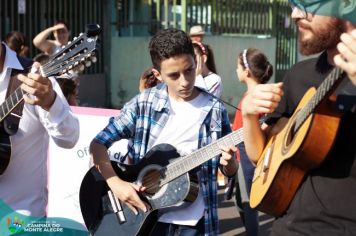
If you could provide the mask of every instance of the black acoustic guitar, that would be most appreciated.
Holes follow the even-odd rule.
[[[43,77],[55,76],[64,74],[71,70],[78,68],[84,64],[88,66],[92,63],[88,60],[95,60],[94,56],[95,52],[98,47],[97,43],[98,35],[101,30],[99,25],[87,25],[87,31],[85,34],[81,34],[57,53],[50,57],[49,62],[40,67],[39,72]],[[23,95],[26,93],[19,87],[11,94],[10,94],[0,106],[0,120],[1,124],[0,133],[0,175],[4,173],[11,159],[11,148],[10,133],[6,131],[6,122],[4,122],[9,115],[17,115],[11,113],[23,100]],[[64,76],[61,78],[70,78],[70,76]]]
[[[173,146],[168,144],[161,144],[153,147],[137,165],[128,165],[112,162],[112,165],[117,175],[122,179],[129,182],[134,182],[144,186],[148,189],[144,193],[140,193],[140,197],[150,205],[151,209],[146,212],[140,211],[136,216],[125,204],[121,204],[119,200],[115,198],[102,176],[93,166],[86,174],[81,184],[79,195],[81,210],[86,226],[92,235],[123,235],[127,236],[138,235],[149,235],[158,218],[157,213],[159,209],[172,207],[185,201],[190,202],[195,200],[199,192],[199,184],[196,175],[192,170],[214,157],[222,153],[221,148],[237,144],[243,141],[243,131],[240,129],[186,156],[181,157]]]

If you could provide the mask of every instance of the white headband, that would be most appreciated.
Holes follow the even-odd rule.
[[[249,63],[248,65],[246,54],[247,56],[247,49],[244,49],[243,54],[242,56],[244,65],[246,69],[249,69]]]

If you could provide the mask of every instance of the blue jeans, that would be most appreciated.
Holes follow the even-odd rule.
[[[199,220],[195,226],[179,225],[168,223],[157,222],[152,231],[150,235],[155,236],[199,236],[204,235],[205,230],[204,221],[204,217],[201,217],[203,218]]]

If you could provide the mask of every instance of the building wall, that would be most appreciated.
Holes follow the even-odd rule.
[[[117,108],[121,108],[123,104],[133,97],[138,93],[138,84],[141,73],[147,68],[151,66],[151,63],[148,51],[148,44],[151,37],[113,37],[111,40],[111,80],[109,85],[111,93],[111,104]],[[222,78],[223,82],[223,90],[222,99],[236,106],[241,98],[246,87],[238,82],[236,76],[236,60],[237,54],[247,47],[254,47],[263,51],[270,60],[271,64],[275,66],[276,38],[270,38],[244,37],[230,36],[206,36],[203,43],[209,44],[213,49],[218,73]],[[235,109],[228,106],[226,106],[231,115],[235,114]],[[275,81],[274,78],[270,81]]]

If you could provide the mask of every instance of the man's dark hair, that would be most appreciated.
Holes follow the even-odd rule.
[[[184,31],[176,29],[166,29],[158,32],[154,35],[149,44],[149,49],[153,66],[156,70],[160,71],[160,66],[162,61],[170,58],[184,54],[188,54],[195,58],[194,50],[193,47],[192,42],[190,38]]]

